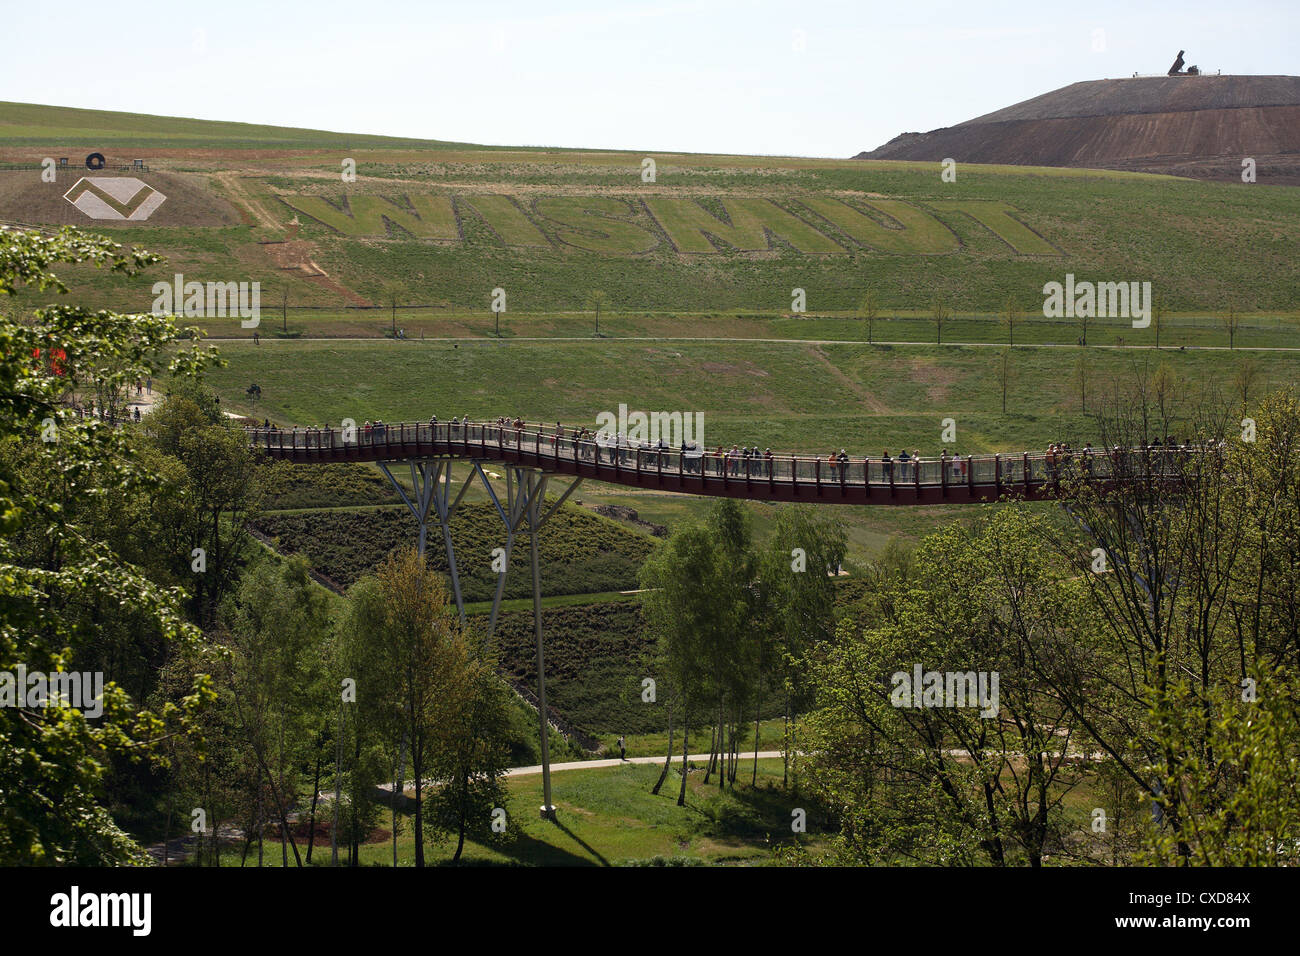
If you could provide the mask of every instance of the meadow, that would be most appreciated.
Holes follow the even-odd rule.
[[[630,409],[704,412],[706,445],[747,444],[783,453],[825,454],[843,447],[854,457],[907,447],[938,455],[944,419],[953,418],[957,437],[950,453],[1033,451],[1060,439],[1080,445],[1098,437],[1090,416],[1114,398],[1116,386],[1152,374],[1164,364],[1184,386],[1214,390],[1231,400],[1246,368],[1254,394],[1297,381],[1300,353],[1286,352],[1020,347],[1012,351],[1006,413],[995,368],[1000,351],[990,347],[914,345],[892,346],[856,343],[636,341],[611,339],[585,342],[313,341],[223,344],[228,366],[210,374],[226,406],[285,424],[380,418],[392,422],[468,415],[477,421],[505,415],[596,428],[596,414],[626,403]],[[262,400],[253,408],[242,393],[252,381],[262,386]]]

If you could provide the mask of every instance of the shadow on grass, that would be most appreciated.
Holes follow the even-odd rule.
[[[598,859],[599,863],[557,845],[537,839],[522,831],[507,845],[492,847],[498,852],[521,864],[541,866],[582,866],[609,865],[608,861],[587,844],[562,825],[557,826],[582,847]]]
[[[566,835],[598,860],[600,865],[607,867],[611,865],[609,860],[575,834],[566,826],[557,819],[555,826]]]
[[[775,786],[750,786],[747,780],[739,788],[707,793],[703,787],[696,789],[692,796],[700,814],[706,819],[696,823],[699,833],[707,836],[753,843],[780,840],[791,835],[792,811],[799,807],[807,811],[808,824],[826,824],[826,813],[806,794],[801,795]]]

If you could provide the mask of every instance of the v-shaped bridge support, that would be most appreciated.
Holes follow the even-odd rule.
[[[545,682],[543,632],[537,535],[539,531],[581,484],[582,478],[575,478],[556,501],[546,508],[545,497],[550,478],[540,470],[520,466],[506,465],[507,499],[504,507],[485,477],[484,484],[505,525],[507,534],[503,567],[499,574],[489,622],[489,636],[494,630],[516,533],[522,530],[528,532],[536,646],[536,666],[538,677],[538,704],[543,775],[544,802],[540,810],[542,818],[555,820],[555,810],[551,798],[549,747],[549,724]]]
[[[545,681],[540,575],[537,534],[581,484],[582,478],[575,478],[548,508],[545,499],[550,477],[538,469],[506,464],[506,499],[504,505],[477,459],[470,462],[471,471],[455,498],[451,499],[453,458],[409,460],[412,495],[397,481],[386,462],[377,462],[416,520],[419,528],[418,553],[422,558],[426,551],[431,511],[441,530],[453,593],[462,626],[466,619],[457,563],[448,524],[475,478],[479,478],[506,529],[506,542],[488,623],[488,638],[494,633],[516,535],[528,533],[536,647],[536,665],[538,677],[538,705],[543,776],[544,803],[540,810],[543,818],[555,820],[555,810],[551,798],[549,747],[549,725]]]

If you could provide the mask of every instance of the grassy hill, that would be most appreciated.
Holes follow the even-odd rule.
[[[591,288],[608,293],[608,311],[789,313],[798,288],[810,313],[854,311],[870,289],[884,312],[926,310],[936,298],[958,312],[997,313],[1009,299],[1024,311],[1042,313],[1042,285],[1071,273],[1095,281],[1149,281],[1169,312],[1296,313],[1294,237],[1300,224],[1300,191],[1274,187],[1214,184],[1132,173],[961,165],[955,182],[944,182],[937,164],[658,154],[652,182],[642,178],[642,156],[630,153],[480,148],[287,129],[13,105],[0,107],[0,161],[32,161],[78,143],[108,149],[114,158],[141,157],[175,184],[155,222],[86,224],[169,255],[169,262],[132,281],[87,270],[69,270],[72,285],[117,308],[150,308],[152,283],[180,272],[201,281],[253,280],[262,283],[264,311],[284,305],[339,308],[399,302],[487,314],[493,288],[506,290],[508,316],[584,309]],[[0,171],[0,221],[51,222],[68,219],[61,196],[85,169],[67,171],[46,185],[30,169]],[[345,159],[356,162],[356,179],[345,181]],[[214,210],[235,209],[238,224]]]
[[[357,510],[316,510],[270,513],[257,520],[257,530],[271,538],[279,551],[307,555],[315,569],[345,588],[376,568],[393,549],[413,543],[417,524],[404,506],[392,508]],[[653,540],[614,521],[568,507],[555,514],[539,536],[543,595],[603,592],[636,588],[636,571],[653,546]],[[465,504],[452,518],[451,529],[465,601],[491,600],[498,580],[491,567],[493,548],[504,547],[505,531],[492,505],[487,503]],[[524,558],[526,551],[515,549],[504,595],[509,598],[521,598],[532,594]],[[437,540],[429,550],[430,565],[445,573],[449,568]]]
[[[429,148],[452,145],[435,141],[374,135],[362,135],[298,128],[184,118],[46,105],[0,102],[0,147],[58,144],[101,149],[108,147],[129,147],[134,150],[189,146],[213,149],[315,149],[345,146],[360,148],[418,147]]]
[[[938,455],[942,419],[954,418],[959,452],[1036,450],[1055,440],[1096,440],[1088,412],[1113,393],[1115,382],[1150,374],[1166,363],[1184,388],[1211,387],[1230,398],[1242,367],[1255,370],[1254,392],[1300,380],[1300,352],[1265,353],[1162,349],[1016,347],[1011,356],[1013,374],[1004,415],[995,368],[999,347],[868,345],[864,343],[635,341],[614,339],[594,342],[537,341],[492,343],[313,341],[223,345],[230,366],[212,372],[209,379],[235,409],[249,380],[264,387],[256,416],[306,424],[350,418],[416,421],[468,414],[479,421],[504,414],[595,428],[597,414],[626,402],[631,410],[677,409],[703,412],[705,443],[771,446],[775,452],[823,453],[845,447],[854,457],[907,446]],[[1079,362],[1086,368],[1085,388],[1080,392]]]

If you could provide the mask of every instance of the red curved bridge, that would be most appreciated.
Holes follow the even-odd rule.
[[[1106,485],[1115,474],[1134,474],[1133,461],[1121,463],[1115,453],[1060,455],[1033,453],[925,459],[852,458],[847,461],[796,455],[745,458],[717,452],[688,452],[621,441],[617,444],[577,438],[578,429],[533,424],[463,423],[427,422],[338,428],[248,429],[251,445],[275,458],[297,463],[392,462],[448,458],[531,467],[549,473],[667,492],[789,502],[901,505],[989,502],[1010,496],[1033,500],[1070,497],[1060,478],[1065,470]],[[1129,453],[1145,457],[1143,473],[1159,475],[1162,457],[1173,453],[1173,448]]]

